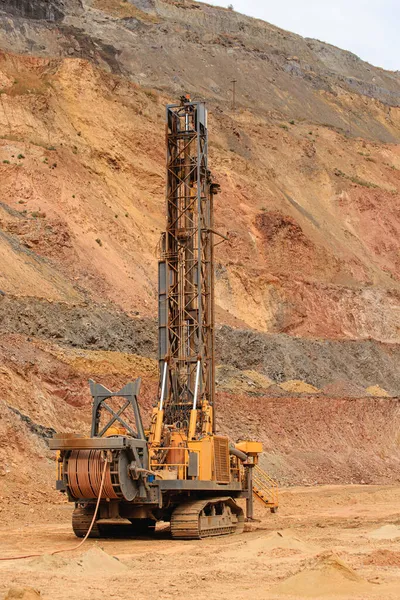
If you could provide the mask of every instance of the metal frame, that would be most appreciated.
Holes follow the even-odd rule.
[[[166,116],[167,163],[167,226],[161,245],[161,259],[159,265],[159,347],[160,375],[168,362],[168,377],[164,390],[163,407],[165,411],[164,422],[188,430],[191,411],[199,407],[199,417],[196,427],[196,436],[202,431],[202,408],[207,402],[210,407],[214,405],[214,313],[213,194],[215,190],[208,167],[208,145],[207,112],[203,102],[184,101],[179,105],[167,105]]]
[[[144,430],[138,403],[138,397],[142,380],[138,378],[135,382],[131,382],[126,385],[118,392],[112,392],[100,384],[95,383],[93,380],[89,380],[90,389],[93,400],[91,437],[102,437],[113,424],[118,421],[127,431],[131,435],[139,439],[145,439]],[[106,402],[106,400],[115,397],[126,398],[124,405],[116,413]],[[137,432],[122,418],[122,414],[131,406],[135,417]],[[99,431],[101,414],[104,409],[111,414],[111,418],[107,424]]]
[[[94,438],[98,437],[102,438],[110,427],[116,422],[119,422],[134,439],[136,443],[132,444],[132,449],[137,459],[140,458],[136,450],[140,447],[142,465],[147,467],[148,463],[148,452],[147,441],[141,416],[138,400],[141,384],[141,378],[137,378],[134,382],[130,382],[117,392],[112,392],[102,385],[97,383],[92,380],[89,380],[90,389],[93,400],[91,437]],[[106,400],[115,397],[125,398],[125,402],[116,413],[107,403]],[[130,406],[133,410],[135,420],[136,432],[132,427],[122,416]],[[106,410],[111,416],[110,419],[99,432],[101,413]]]
[[[83,450],[87,449],[108,450],[120,450],[128,448],[141,448],[146,449],[147,445],[146,440],[131,439],[125,436],[119,436],[121,437],[89,438],[54,438],[49,440],[49,447],[53,450]]]

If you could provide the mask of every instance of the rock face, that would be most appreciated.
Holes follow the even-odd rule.
[[[217,398],[220,428],[234,439],[248,435],[264,441],[279,478],[284,462],[289,483],[295,473],[307,473],[307,481],[347,481],[390,481],[397,466],[398,407],[395,398],[374,398],[370,395],[400,396],[400,151],[400,76],[368,65],[350,53],[229,11],[186,0],[120,0],[0,2],[0,439],[12,438],[19,464],[9,464],[9,443],[0,448],[0,468],[11,471],[10,498],[39,472],[51,488],[54,475],[51,463],[32,471],[30,456],[47,456],[47,436],[54,430],[87,431],[90,412],[87,378],[98,377],[108,388],[119,389],[131,377],[144,376],[141,399],[145,419],[157,394],[157,247],[165,222],[164,105],[187,91],[209,102],[210,165],[221,190],[215,202],[215,228],[229,239],[216,247],[217,358],[222,369],[235,372]],[[231,81],[237,79],[237,110],[232,110]],[[341,435],[332,444],[331,422]],[[269,381],[268,389],[257,387],[257,381]],[[337,470],[325,469],[329,458]],[[26,447],[30,455],[17,454]]]
[[[66,2],[63,0],[1,0],[0,5],[0,9],[10,14],[30,19],[43,20],[53,22],[62,21],[65,15],[72,7],[77,8],[82,6],[79,0],[74,0],[71,2]]]
[[[117,310],[153,319],[157,313],[157,261],[155,251],[164,222],[164,104],[170,98],[101,69],[83,58],[54,59],[2,54],[0,58],[0,182],[0,251],[2,258],[0,289],[6,296],[9,332],[55,337],[58,326],[45,327],[46,311],[32,305],[34,317],[26,316],[26,323],[18,321],[23,304],[16,297],[79,305],[86,302],[109,303],[117,321],[123,321]],[[210,102],[210,164],[222,190],[216,202],[216,226],[230,241],[217,247],[216,298],[218,323],[242,329],[251,328],[268,334],[332,340],[373,340],[380,344],[400,344],[400,263],[398,255],[400,167],[397,145],[351,137],[331,127],[296,121],[275,112],[232,111],[229,106]],[[89,328],[83,314],[60,327],[59,338],[78,344],[94,335],[76,335]],[[384,123],[387,106],[376,101],[369,105],[363,97],[362,116]],[[400,111],[393,108],[392,135],[399,137],[400,127]],[[105,337],[98,335],[93,347],[107,349]],[[373,379],[365,384],[385,387],[385,381]],[[302,379],[301,373],[287,373],[290,379]],[[103,44],[103,50],[111,61],[112,51]],[[111,349],[128,348],[121,342]],[[81,51],[69,45],[73,56]],[[343,91],[341,102],[350,101]]]
[[[86,58],[117,73],[123,73],[142,86],[159,89],[179,97],[183,90],[226,106],[231,106],[231,79],[237,79],[237,104],[256,112],[276,111],[287,118],[302,119],[335,127],[351,135],[395,142],[396,107],[400,104],[400,74],[372,67],[351,53],[316,40],[306,39],[263,22],[232,11],[190,1],[156,0],[93,0],[82,6],[79,0],[0,0],[0,46],[8,51],[46,56],[78,56]],[[374,100],[387,106],[383,119],[374,114]],[[369,104],[369,110],[365,110],[365,102]]]

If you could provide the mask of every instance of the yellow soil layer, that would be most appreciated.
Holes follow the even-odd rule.
[[[145,376],[149,378],[158,378],[158,365],[157,361],[152,359],[133,354],[105,351],[95,351],[76,349],[61,349],[53,347],[51,351],[58,359],[71,366],[76,372],[85,374],[100,375],[125,375],[129,377]]]
[[[16,250],[3,239],[0,239],[0,251],[2,267],[0,274],[0,289],[7,293],[11,293],[18,296],[26,294],[26,280],[30,281],[32,291],[31,295],[36,297],[43,298],[53,301],[76,301],[80,300],[80,295],[76,292],[71,284],[67,281],[54,269],[44,261],[37,260],[38,258],[26,251],[20,251]]]
[[[253,370],[247,370],[245,371],[238,371],[224,378],[219,384],[219,388],[234,392],[236,393],[254,391],[266,391],[274,382],[266,376]],[[217,366],[217,380],[222,370],[223,374],[225,368],[223,364],[222,365]]]
[[[135,18],[144,21],[154,23],[160,22],[158,18],[139,9],[126,1],[124,2],[117,0],[93,0],[92,4],[94,8],[101,10],[113,16],[121,18]]]
[[[246,370],[242,373],[254,382],[254,383],[263,388],[267,388],[273,384],[274,383],[271,379],[264,375],[253,370]]]
[[[376,386],[371,386],[366,389],[366,391],[369,396],[380,397],[390,397],[390,395],[386,390],[382,388],[378,385],[374,385]]]
[[[286,391],[292,393],[297,393],[314,394],[319,392],[321,390],[301,380],[289,380],[280,384],[280,387]]]

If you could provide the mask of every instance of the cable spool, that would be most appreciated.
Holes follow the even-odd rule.
[[[66,462],[66,468],[65,472],[68,486],[72,496],[77,499],[90,499],[98,497],[100,489],[102,471],[103,467],[102,450],[72,450]],[[118,496],[113,486],[111,477],[112,467],[113,463],[108,463],[106,470],[104,485],[101,498],[117,499]]]
[[[64,464],[64,471],[68,488],[72,497],[76,499],[93,499],[99,496],[103,467],[102,450],[86,449],[84,450],[73,450],[65,457]],[[132,501],[136,496],[138,492],[138,488],[137,484],[129,475],[129,467],[130,461],[129,457],[125,451],[112,450],[112,460],[107,466],[101,499],[118,499]]]

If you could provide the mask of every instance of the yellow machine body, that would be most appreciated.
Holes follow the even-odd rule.
[[[248,455],[248,457],[253,459],[253,464],[257,464],[259,455],[262,453],[263,447],[261,442],[253,441],[242,441],[235,444],[235,448],[240,451]]]

